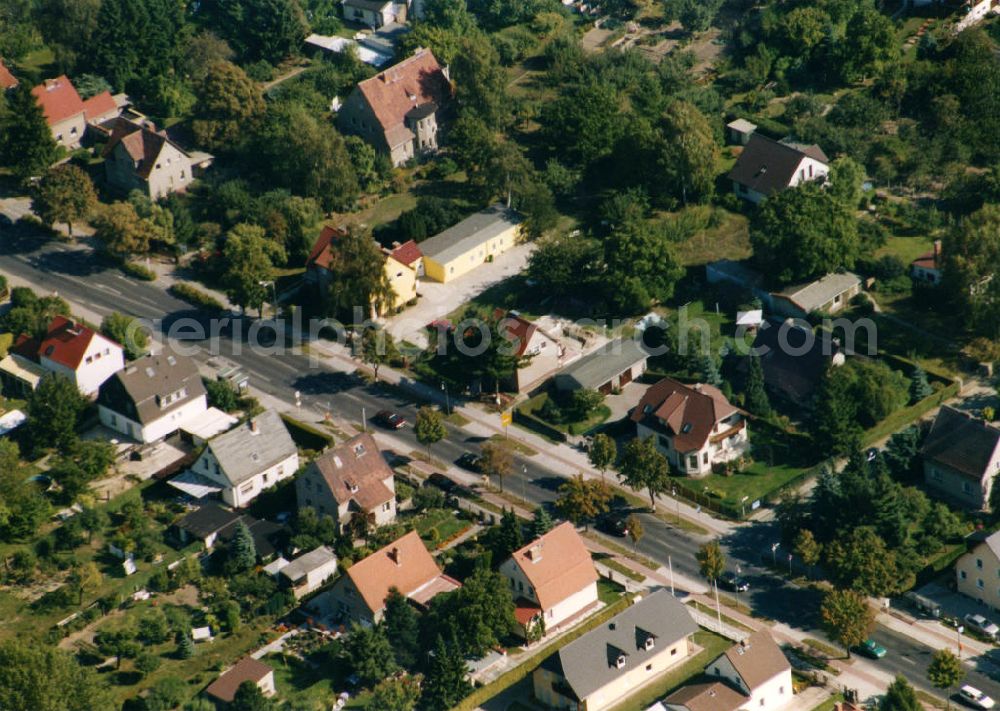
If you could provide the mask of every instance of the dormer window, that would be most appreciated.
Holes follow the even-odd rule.
[[[653,649],[655,645],[655,641],[654,637],[650,636],[646,638],[643,646],[646,651],[649,651]]]
[[[626,660],[626,654],[622,654],[617,657],[616,663],[616,668],[621,669],[625,668]]]

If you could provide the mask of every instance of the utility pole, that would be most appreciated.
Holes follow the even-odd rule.
[[[668,554],[668,565],[669,571],[671,592],[672,596],[675,596],[674,579],[673,575],[672,562],[672,556]]]
[[[362,423],[363,432],[367,432],[367,426],[366,411],[365,406],[362,406]]]
[[[719,631],[721,635],[723,627],[721,612],[721,607],[717,585],[717,581],[713,579],[713,585],[715,593]]]

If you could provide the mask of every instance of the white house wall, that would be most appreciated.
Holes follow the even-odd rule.
[[[99,405],[99,418],[102,424],[135,440],[145,443],[156,442],[182,427],[189,420],[201,414],[207,410],[207,402],[205,394],[200,396],[163,416],[144,426],[109,409],[103,405]]]

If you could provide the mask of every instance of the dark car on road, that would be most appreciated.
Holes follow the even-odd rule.
[[[720,585],[727,589],[737,592],[745,592],[749,590],[749,582],[735,573],[731,572],[725,572],[719,580]]]
[[[389,429],[398,430],[406,425],[406,419],[397,413],[387,410],[382,410],[377,412],[374,419],[377,423]]]
[[[625,515],[621,513],[612,512],[599,517],[597,521],[597,528],[602,531],[608,534],[620,537],[625,537],[629,533]]]
[[[480,473],[482,469],[482,457],[479,455],[472,452],[465,452],[454,462],[459,466],[473,472]]]

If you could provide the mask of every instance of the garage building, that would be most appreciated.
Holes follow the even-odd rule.
[[[645,372],[648,355],[641,342],[633,339],[620,339],[608,343],[567,367],[555,376],[556,388],[563,391],[573,391],[583,389],[596,390],[606,395],[636,379]]]
[[[447,283],[469,272],[513,247],[519,239],[523,220],[517,212],[502,205],[496,205],[471,216],[433,237],[419,244],[424,260],[425,275],[434,281]]]

